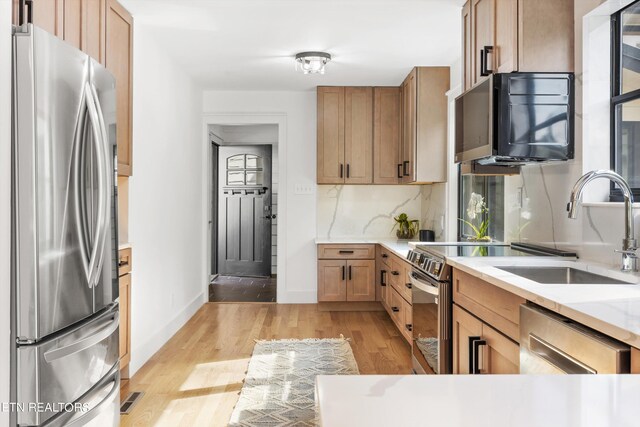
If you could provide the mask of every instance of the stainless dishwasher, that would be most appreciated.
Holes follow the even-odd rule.
[[[618,374],[630,372],[630,346],[620,342],[560,315],[533,304],[528,303],[520,306],[520,374]]]

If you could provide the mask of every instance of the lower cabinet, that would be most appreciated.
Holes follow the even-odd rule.
[[[130,360],[130,306],[131,284],[131,274],[125,274],[119,278],[120,323],[119,330],[119,356],[121,369],[127,366]]]
[[[519,345],[457,305],[453,304],[453,374],[519,374]]]
[[[318,260],[318,302],[325,302],[348,301],[375,301],[375,260],[355,260],[351,261],[333,260]]]
[[[407,285],[407,272],[410,271],[410,265],[404,260],[382,246],[378,246],[378,262],[376,270],[380,299],[385,309],[404,338],[411,344],[413,340],[412,329],[412,315],[411,292],[410,286]]]

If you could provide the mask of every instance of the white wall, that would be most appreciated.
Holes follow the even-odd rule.
[[[11,1],[3,0],[0,4],[0,50],[3,56],[0,62],[0,237],[0,289],[0,402],[9,402],[9,380],[10,364],[9,360],[10,348],[10,244],[11,226],[10,222],[11,192],[11,64],[10,56],[11,48]],[[9,413],[0,412],[0,426],[9,425]]]
[[[133,175],[130,179],[129,236],[133,247],[132,292],[132,347],[131,374],[137,370],[178,330],[205,301],[204,288],[206,277],[203,248],[201,242],[204,234],[202,214],[202,182],[204,178],[202,164],[201,92],[184,72],[155,41],[150,29],[143,24],[136,23],[134,31],[133,158]]]
[[[316,249],[315,245],[316,223],[316,194],[295,194],[294,190],[296,183],[316,189],[316,92],[290,92],[205,91],[203,97],[203,109],[205,117],[219,115],[235,116],[239,118],[254,116],[286,116],[280,125],[279,150],[279,163],[280,185],[278,199],[278,291],[277,299],[279,303],[311,303],[317,300],[316,279]],[[206,187],[202,194],[206,198]],[[205,239],[202,247],[206,247]]]

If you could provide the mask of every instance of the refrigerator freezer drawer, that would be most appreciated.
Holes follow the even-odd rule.
[[[75,402],[103,380],[118,365],[119,325],[119,306],[115,304],[93,319],[65,333],[40,343],[18,347],[17,356],[17,393],[18,401],[28,408],[30,403],[54,404],[54,409],[41,411],[25,411],[18,414],[18,425],[39,425],[56,414],[55,404]]]

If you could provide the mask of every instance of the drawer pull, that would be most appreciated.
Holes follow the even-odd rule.
[[[355,252],[352,250],[339,250],[339,254],[352,254]]]
[[[122,267],[128,265],[129,263],[128,259],[120,259],[118,265],[120,267]]]
[[[392,311],[394,312],[398,312],[400,311],[399,307],[391,307]]]
[[[398,276],[399,274],[399,272],[397,271],[392,271],[391,274],[395,276]]]
[[[411,332],[412,330],[412,324],[405,324],[406,329]]]
[[[405,285],[408,289],[412,289],[412,284],[410,283],[405,283]]]
[[[383,257],[381,258],[388,258],[388,255],[385,253],[384,252],[381,256]]]
[[[387,287],[386,279],[386,275],[387,271],[385,270],[381,270],[381,286],[385,287],[386,285]]]

